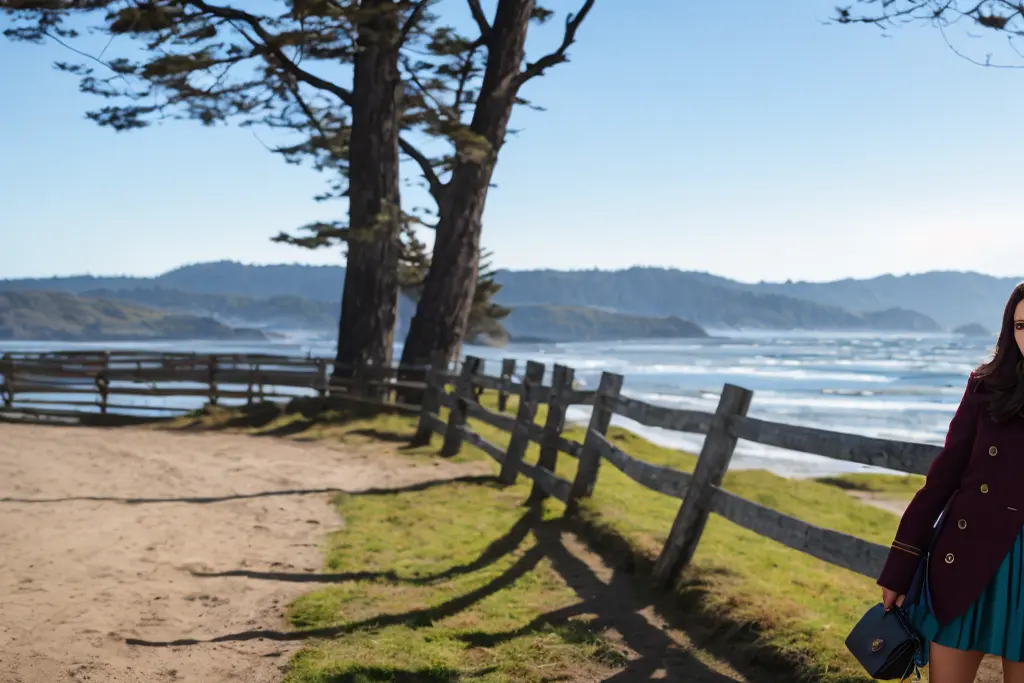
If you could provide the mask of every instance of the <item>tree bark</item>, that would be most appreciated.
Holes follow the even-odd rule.
[[[451,177],[439,202],[439,214],[431,263],[404,347],[401,362],[404,367],[428,364],[432,352],[442,352],[450,360],[457,358],[466,333],[477,281],[481,224],[487,194],[500,148],[503,144],[518,88],[517,80],[525,55],[525,42],[535,0],[499,0],[487,43],[488,57],[483,81],[470,128],[474,139],[460,143],[456,150],[457,158]]]
[[[391,366],[399,289],[398,274],[401,223],[399,173],[399,119],[401,88],[398,41],[398,17],[392,0],[362,0],[363,20],[359,27],[358,50],[354,60],[352,116],[349,168],[349,227],[348,252],[334,373],[351,377],[354,368],[373,366]]]

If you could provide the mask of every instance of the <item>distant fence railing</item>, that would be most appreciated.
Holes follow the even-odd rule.
[[[2,412],[35,415],[83,416],[141,410],[144,406],[118,402],[119,396],[202,397],[212,404],[239,405],[309,396],[390,406],[420,414],[414,444],[427,445],[435,433],[443,436],[442,456],[454,456],[466,442],[480,449],[500,464],[499,480],[511,485],[521,473],[533,481],[532,501],[551,496],[566,504],[570,513],[594,491],[600,466],[606,461],[642,487],[683,500],[653,571],[656,582],[672,586],[693,555],[711,513],[796,550],[872,578],[877,576],[890,548],[789,516],[723,490],[722,483],[739,439],[909,473],[924,474],[939,450],[938,446],[887,440],[765,421],[746,416],[754,392],[726,383],[715,413],[658,406],[621,395],[623,376],[603,372],[597,390],[577,390],[573,368],[555,364],[545,386],[545,364],[529,360],[519,382],[514,359],[503,360],[499,376],[483,374],[483,360],[468,356],[454,375],[443,360],[424,368],[349,368],[333,373],[328,359],[262,355],[222,354],[208,355],[135,352],[65,352],[43,354],[4,354],[0,362]],[[649,427],[706,435],[693,473],[635,459],[605,438],[614,414]],[[565,437],[566,410],[574,404],[593,407],[583,443]],[[470,417],[511,434],[505,449],[485,439],[467,424]],[[554,474],[560,453],[578,459],[577,473],[571,482]],[[478,399],[485,389],[498,393],[498,412],[485,408]],[[530,441],[539,444],[541,454],[534,465],[523,460]],[[402,403],[403,389],[416,390],[423,400],[417,405]],[[540,403],[549,406],[544,426],[534,423]],[[515,416],[505,414],[511,394],[519,398]],[[188,409],[152,408],[180,414]],[[448,408],[447,420],[442,419],[442,408]]]
[[[6,353],[0,356],[0,412],[37,417],[83,418],[93,416],[130,416],[148,413],[156,417],[169,417],[187,413],[205,404],[232,406],[309,397],[339,397],[349,401],[390,405],[415,412],[420,408],[396,401],[395,391],[401,388],[424,388],[423,381],[399,381],[397,368],[334,368],[330,360],[324,358],[257,354],[208,354],[131,351],[64,351],[39,353]],[[159,403],[145,403],[146,397],[159,398]]]

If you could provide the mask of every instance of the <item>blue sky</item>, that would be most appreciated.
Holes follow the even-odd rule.
[[[797,279],[820,280],[944,269],[974,270],[997,275],[1024,275],[1024,173],[1019,118],[1024,108],[1024,70],[981,68],[955,55],[933,27],[908,25],[884,36],[874,28],[824,25],[835,3],[806,0],[683,2],[679,0],[599,0],[571,51],[572,61],[527,84],[523,94],[548,111],[517,110],[511,125],[521,130],[503,149],[485,216],[484,242],[500,266],[515,268],[607,269],[652,265],[707,271],[745,281]],[[64,49],[0,42],[0,150],[0,278],[84,273],[152,275],[185,263],[219,259],[256,263],[341,263],[340,251],[309,252],[269,242],[269,236],[313,220],[344,217],[345,205],[313,202],[325,179],[269,154],[251,132],[228,127],[207,129],[189,121],[118,134],[85,121],[84,111],[101,103],[78,92],[75,78],[54,71],[52,61],[72,58]],[[950,30],[948,39],[971,56],[1006,53],[1004,38],[978,31]],[[534,58],[559,41],[562,17],[578,0],[548,0],[559,20],[533,33],[528,46]],[[443,0],[439,9],[463,16],[463,1]]]

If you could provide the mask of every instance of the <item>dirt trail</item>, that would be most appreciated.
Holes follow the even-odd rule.
[[[848,490],[847,493],[851,496],[867,504],[892,513],[898,516],[902,516],[910,502],[910,499],[896,498],[882,493],[854,490]]]
[[[127,639],[163,641],[185,638],[204,639],[245,629],[283,627],[283,608],[312,587],[296,578],[322,568],[323,556],[318,544],[341,523],[330,503],[331,489],[391,488],[429,480],[489,472],[485,463],[466,465],[417,461],[374,450],[226,434],[195,434],[139,429],[101,429],[0,424],[0,683],[191,681],[266,683],[279,681],[294,644],[262,641],[234,642],[187,648],[139,647],[126,644]],[[240,575],[239,571],[290,574],[290,580],[263,580]]]

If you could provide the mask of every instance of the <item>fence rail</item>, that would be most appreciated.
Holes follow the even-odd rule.
[[[328,359],[264,354],[216,354],[160,353],[140,351],[71,351],[36,353],[6,353],[0,356],[0,413],[42,417],[132,416],[145,412],[159,418],[184,414],[205,404],[237,406],[267,401],[285,401],[306,397],[383,405],[418,413],[420,406],[403,404],[396,395],[402,389],[424,389],[426,382],[398,378],[397,368],[334,368]],[[145,403],[147,397],[166,399],[158,403]],[[413,371],[425,372],[426,368],[409,368]]]
[[[332,368],[328,359],[244,354],[162,354],[142,352],[63,352],[59,353],[5,353],[0,361],[2,412],[47,415],[89,415],[148,410],[178,413],[188,410],[117,402],[126,396],[205,398],[209,403],[240,404],[308,396],[393,406],[420,414],[414,443],[427,444],[435,433],[443,437],[441,455],[454,456],[466,442],[488,454],[500,467],[499,480],[510,485],[522,474],[534,482],[531,500],[552,497],[564,502],[570,515],[593,491],[601,465],[607,462],[640,486],[683,501],[653,571],[657,583],[675,585],[694,552],[711,513],[786,546],[869,577],[878,575],[889,548],[797,519],[725,491],[721,485],[739,439],[909,473],[924,474],[939,450],[937,446],[887,440],[770,422],[746,416],[753,392],[726,383],[715,413],[658,406],[622,395],[623,376],[603,372],[597,390],[576,389],[573,368],[555,364],[548,385],[543,384],[546,367],[531,360],[518,380],[515,360],[504,359],[499,376],[486,375],[480,358],[467,357],[456,374],[442,358],[424,368]],[[693,473],[639,460],[605,438],[613,414],[647,426],[706,436]],[[582,443],[565,437],[566,410],[571,406],[592,406],[591,417]],[[470,427],[470,418],[510,434],[506,449],[492,443]],[[554,473],[561,453],[577,459],[577,472],[572,482]],[[482,390],[498,393],[498,411],[490,410],[479,403]],[[401,389],[417,389],[422,399],[418,406],[400,403]],[[536,464],[523,460],[530,441],[541,446]],[[544,426],[534,422],[540,404],[548,405]],[[509,395],[518,397],[515,416],[507,413]]]
[[[480,361],[469,357],[458,375],[436,370],[427,374],[427,391],[420,417],[420,433],[444,435],[443,455],[455,455],[463,442],[476,446],[493,458],[502,467],[502,480],[511,484],[519,474],[534,480],[534,496],[553,496],[573,510],[582,498],[592,495],[600,465],[605,461],[636,483],[658,493],[681,499],[680,509],[654,569],[654,578],[663,585],[674,585],[694,553],[710,513],[716,514],[753,532],[827,562],[873,578],[879,573],[890,548],[789,516],[726,491],[721,485],[739,439],[821,456],[923,475],[941,448],[932,445],[887,440],[765,421],[746,415],[753,393],[727,383],[715,413],[662,407],[620,395],[623,377],[604,372],[598,391],[579,391],[572,386],[573,369],[555,365],[549,387],[540,383],[544,368],[528,363],[522,382],[514,382],[515,364],[505,360],[500,378],[479,373]],[[646,426],[706,435],[693,473],[638,460],[606,439],[610,416],[615,414]],[[496,413],[479,405],[474,386],[521,397],[516,416]],[[564,437],[565,408],[583,404],[594,407],[583,443]],[[485,439],[465,424],[470,417],[511,434],[506,450]],[[578,459],[579,465],[573,482],[555,475],[557,456],[561,453]],[[522,460],[528,440],[540,444],[541,454],[536,465]],[[542,428],[534,422],[537,404],[548,404],[548,421]],[[439,408],[449,408],[448,421],[441,420]],[[499,394],[499,406],[506,405]]]

